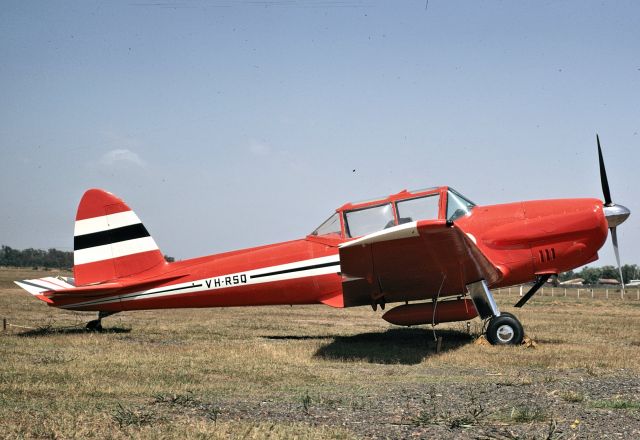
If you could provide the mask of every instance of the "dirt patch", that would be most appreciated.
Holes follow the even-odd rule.
[[[619,401],[636,399],[640,391],[640,379],[621,376],[585,380],[581,374],[570,373],[556,381],[545,381],[543,376],[530,383],[515,381],[497,381],[493,383],[440,384],[399,386],[389,387],[382,383],[378,392],[359,394],[337,392],[327,395],[303,392],[296,401],[277,397],[257,399],[212,400],[192,395],[172,396],[157,398],[149,404],[173,416],[180,414],[222,421],[239,421],[246,420],[276,423],[302,423],[314,426],[342,427],[361,438],[421,438],[466,439],[491,438],[517,439],[604,438],[638,438],[640,434],[640,411],[629,409],[594,408],[589,402],[601,402],[613,395],[620,396]],[[584,397],[578,401],[566,397],[571,390]]]

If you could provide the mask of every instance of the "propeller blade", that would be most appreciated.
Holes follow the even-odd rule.
[[[604,196],[604,206],[610,206],[613,204],[612,201],[604,162],[600,142],[598,134],[597,136],[597,141],[599,160],[600,176],[602,189]]]
[[[617,232],[615,227],[611,227],[613,228],[610,228],[613,246],[616,259],[619,271],[621,283],[622,293],[623,297],[625,293],[625,288],[623,276],[622,272],[621,267],[619,252],[617,236]]]

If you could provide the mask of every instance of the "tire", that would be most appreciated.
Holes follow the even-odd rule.
[[[491,318],[486,333],[487,340],[493,345],[517,345],[521,344],[524,336],[524,331],[522,325],[515,316],[504,311],[500,316]]]

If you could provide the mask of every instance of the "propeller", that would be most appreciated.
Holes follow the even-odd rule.
[[[630,214],[630,210],[624,206],[613,203],[611,197],[609,185],[608,181],[600,143],[599,136],[596,134],[597,140],[601,184],[604,197],[603,207],[605,216],[607,220],[611,234],[613,245],[621,282],[622,293],[624,296],[625,290],[624,280],[622,274],[616,228],[628,218]]]

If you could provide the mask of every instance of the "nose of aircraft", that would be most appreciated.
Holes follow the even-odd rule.
[[[611,206],[604,206],[604,213],[610,228],[614,228],[621,224],[628,218],[630,214],[630,210],[624,206],[616,204],[612,204]]]

